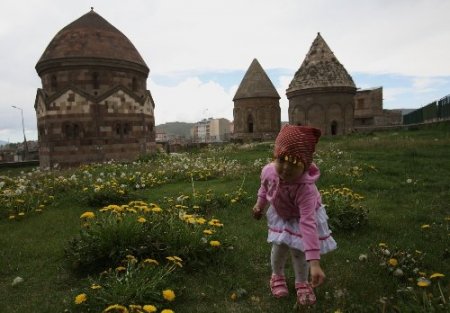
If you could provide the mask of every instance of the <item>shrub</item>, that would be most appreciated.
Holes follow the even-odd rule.
[[[122,264],[114,269],[110,268],[109,270],[102,273],[97,277],[89,279],[90,285],[77,293],[72,303],[73,312],[149,312],[152,310],[144,310],[144,307],[149,307],[160,308],[167,305],[166,303],[174,300],[176,296],[173,290],[168,288],[173,282],[173,271],[180,265],[168,260],[166,265],[160,265],[156,260],[150,259],[145,259],[139,262],[134,256],[128,255]],[[121,309],[126,307],[128,311]]]
[[[359,203],[363,198],[362,196],[345,187],[341,188],[336,188],[332,187],[332,188],[321,191],[323,202],[326,206],[327,213],[329,217],[329,224],[331,229],[351,230],[360,228],[362,226],[366,225],[368,221],[368,210]]]
[[[110,205],[101,209],[97,214],[83,214],[81,218],[82,226],[79,235],[69,241],[66,251],[67,257],[74,269],[83,272],[95,272],[116,264],[127,255],[132,254],[139,258],[152,258],[160,260],[170,255],[177,255],[186,260],[188,266],[202,265],[217,262],[214,256],[223,252],[228,244],[221,231],[223,225],[216,219],[207,220],[199,215],[186,213],[185,209],[174,206],[163,209],[155,204],[150,204],[140,201],[133,201],[126,205]],[[219,242],[219,245],[211,245],[211,241]]]

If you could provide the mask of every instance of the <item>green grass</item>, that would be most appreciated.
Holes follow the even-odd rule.
[[[379,265],[380,261],[369,251],[381,242],[405,251],[421,250],[425,255],[422,269],[428,275],[435,271],[446,275],[442,283],[448,301],[450,268],[449,243],[449,222],[444,220],[450,216],[450,128],[446,126],[415,131],[383,132],[371,134],[322,139],[318,148],[319,153],[337,148],[344,151],[344,159],[335,158],[335,165],[358,166],[364,168],[360,177],[345,176],[341,173],[325,171],[334,161],[329,161],[324,168],[318,187],[345,186],[365,196],[363,203],[369,210],[369,225],[363,229],[345,232],[334,231],[334,236],[339,245],[337,250],[322,257],[321,264],[327,276],[327,282],[317,289],[318,304],[307,312],[334,312],[339,309],[344,312],[441,312],[445,311],[425,311],[419,303],[412,300],[399,303],[397,290],[404,285]],[[8,313],[23,312],[63,312],[73,300],[74,292],[86,286],[88,278],[76,276],[65,261],[64,250],[69,239],[73,238],[79,231],[79,216],[83,211],[92,210],[77,198],[74,190],[55,196],[55,202],[41,214],[30,214],[21,221],[0,220],[0,288],[3,292],[0,298],[0,312]],[[288,263],[290,297],[278,300],[271,297],[268,285],[270,270],[269,256],[270,247],[266,242],[266,226],[264,220],[256,221],[250,216],[251,204],[210,212],[211,217],[220,219],[233,243],[233,249],[228,251],[224,260],[217,265],[183,272],[175,287],[177,298],[173,306],[174,312],[266,312],[281,313],[294,311],[293,273]],[[259,185],[259,174],[254,173],[234,179],[217,179],[195,182],[195,188],[200,191],[210,188],[219,193],[227,192],[242,184],[250,197],[254,198]],[[157,203],[164,197],[192,193],[191,182],[178,182],[135,192],[140,199]],[[240,150],[223,153],[226,157],[249,163],[256,159],[271,156],[267,145],[250,151]],[[232,302],[230,294],[244,288],[247,294]],[[16,276],[24,277],[24,282],[15,286],[10,285]],[[1,168],[0,175],[17,175],[19,171],[8,172]],[[368,261],[359,261],[360,254],[368,254]],[[380,300],[384,296],[387,303],[384,310]],[[420,228],[425,224],[432,226],[427,231]],[[369,164],[376,170],[368,170]]]

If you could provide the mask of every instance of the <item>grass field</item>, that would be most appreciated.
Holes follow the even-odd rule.
[[[185,195],[200,201],[193,193],[210,193],[200,205],[202,215],[208,220],[216,218],[224,225],[216,231],[222,245],[215,250],[207,245],[203,257],[199,245],[180,246],[183,262],[165,286],[176,293],[175,301],[155,301],[159,313],[165,308],[178,312],[268,312],[279,313],[296,312],[292,270],[288,264],[290,296],[282,300],[272,298],[267,284],[270,274],[269,252],[271,247],[265,242],[267,232],[264,220],[256,221],[250,215],[259,185],[259,171],[271,154],[271,143],[244,146],[231,146],[218,151],[203,151],[175,161],[162,157],[143,163],[98,165],[47,174],[28,167],[24,171],[0,169],[0,291],[0,312],[102,312],[105,308],[90,302],[94,292],[88,288],[99,276],[100,269],[87,272],[75,271],[67,252],[69,241],[75,240],[84,226],[79,216],[87,211],[94,213],[100,226],[100,208],[108,204],[122,204],[135,199],[159,205],[163,210],[170,206],[170,200]],[[324,192],[346,188],[363,197],[357,204],[368,210],[368,223],[359,227],[335,227],[332,232],[338,244],[338,250],[322,257],[321,264],[327,276],[326,282],[316,290],[318,302],[314,307],[299,310],[309,312],[449,312],[450,290],[449,286],[450,264],[450,126],[442,125],[421,130],[373,133],[320,139],[316,159],[322,174],[318,187]],[[123,276],[116,275],[115,295],[108,294],[109,304],[123,304],[131,312],[130,304],[142,305],[151,299],[143,299],[138,303],[120,303],[120,293],[144,294],[138,282],[124,285]],[[80,305],[74,304],[75,296],[84,292],[88,294],[88,299]],[[178,226],[162,219],[158,225]],[[195,201],[183,207],[188,211],[194,208]],[[12,284],[16,277],[23,277],[23,282]],[[196,236],[187,227],[186,236]],[[130,242],[130,251],[140,250]],[[146,251],[152,257],[165,255]],[[174,254],[176,245],[167,245]],[[124,309],[111,310],[107,312],[125,312]],[[137,307],[134,312],[145,312]]]

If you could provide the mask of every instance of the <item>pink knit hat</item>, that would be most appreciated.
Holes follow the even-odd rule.
[[[277,158],[282,157],[296,165],[300,160],[303,163],[305,170],[308,169],[312,162],[315,147],[321,135],[321,130],[312,127],[289,125],[285,125],[279,133],[275,141],[274,156]]]

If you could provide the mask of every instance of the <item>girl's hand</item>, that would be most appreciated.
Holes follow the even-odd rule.
[[[253,212],[253,217],[258,220],[262,217],[263,213],[263,209],[261,208],[257,205],[255,205],[252,210]]]
[[[326,276],[322,269],[321,269],[319,260],[311,260],[310,262],[309,260],[310,268],[311,280],[311,284],[313,288],[320,286],[324,281]]]

